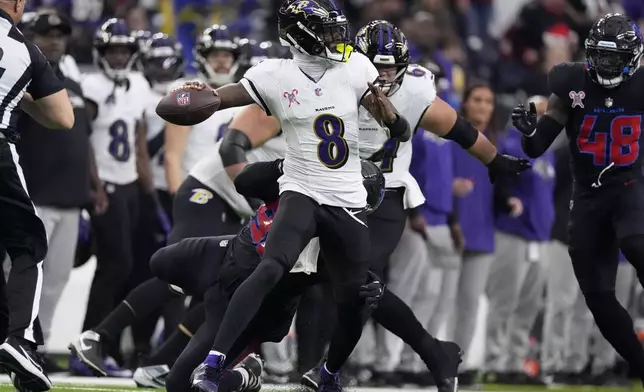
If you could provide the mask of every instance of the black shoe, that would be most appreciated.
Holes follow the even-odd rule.
[[[320,363],[319,365],[306,372],[300,379],[300,384],[304,386],[312,389],[317,390],[320,380],[320,371],[322,366]]]
[[[54,359],[54,358],[49,355],[45,354],[41,354],[40,356],[42,360],[42,366],[44,370],[47,374],[58,373],[66,373],[67,369],[59,365]]]
[[[323,366],[320,370],[319,382],[317,392],[342,392],[342,386],[341,386],[339,374],[332,374],[326,371],[326,370]]]
[[[454,392],[458,391],[459,385],[459,379],[458,370],[459,366],[462,361],[463,351],[456,343],[447,341],[438,341],[442,348],[445,354],[445,360],[442,365],[443,374],[442,375],[442,379],[435,379],[436,385],[438,392]]]
[[[261,378],[263,371],[263,362],[259,355],[255,354],[250,354],[243,361],[242,360],[238,366],[244,369],[248,374],[248,380],[245,387],[241,388],[240,391],[249,392],[256,392],[260,391],[262,385],[261,382]]]
[[[99,377],[108,375],[104,362],[104,358],[102,352],[102,348],[100,340],[100,335],[94,331],[88,330],[80,334],[76,339],[72,341],[68,347],[73,354],[83,363],[87,366],[93,374]]]
[[[10,336],[0,347],[0,365],[4,367],[9,373],[14,373],[15,378],[14,386],[17,388],[27,388],[33,392],[41,392],[48,391],[52,386],[51,382],[40,364],[40,359],[30,347],[28,344],[21,344],[19,338]]]
[[[156,388],[160,389],[165,388],[165,383],[170,370],[167,365],[151,365],[153,366],[140,367],[136,369],[132,377],[138,388]]]

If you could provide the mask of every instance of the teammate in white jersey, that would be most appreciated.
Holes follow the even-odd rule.
[[[84,76],[81,83],[87,102],[87,110],[93,121],[92,146],[95,153],[99,178],[103,183],[109,199],[109,207],[106,214],[91,217],[97,245],[97,268],[91,288],[83,330],[95,327],[114,307],[116,299],[121,293],[134,265],[133,240],[139,213],[139,187],[147,195],[156,199],[150,169],[143,115],[150,93],[149,84],[140,72],[131,71],[139,46],[122,19],[110,19],[99,28],[94,39],[94,55],[99,71]]]
[[[144,116],[147,133],[147,146],[150,159],[154,186],[166,213],[170,216],[172,211],[172,200],[168,190],[165,168],[165,150],[164,143],[167,123],[157,115],[155,109],[157,104],[169,90],[170,84],[183,76],[185,68],[182,45],[173,38],[163,33],[156,33],[150,37],[144,45],[144,50],[140,55],[141,66],[145,77],[150,82],[152,90],[146,106]]]
[[[168,124],[165,136],[165,160],[168,189],[171,194],[176,193],[186,176],[198,161],[204,156],[212,153],[214,145],[222,136],[233,116],[238,109],[233,108],[220,111],[205,121],[192,127]],[[241,67],[238,47],[231,37],[227,27],[223,25],[213,25],[206,29],[198,36],[195,50],[195,54],[200,80],[215,88],[239,80]],[[236,230],[219,234],[235,234]],[[175,86],[183,84],[179,82]]]

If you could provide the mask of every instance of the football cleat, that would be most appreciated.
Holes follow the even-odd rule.
[[[321,364],[307,371],[302,377],[300,381],[301,385],[308,387],[314,390],[317,390],[320,379]]]
[[[4,367],[7,371],[15,375],[12,380],[16,389],[28,390],[34,392],[43,392],[51,389],[52,384],[47,375],[43,369],[37,356],[28,346],[21,344],[17,338],[10,336],[0,347],[0,366]]]
[[[100,335],[94,331],[88,330],[80,334],[68,347],[73,354],[83,363],[87,365],[94,375],[99,376],[107,376],[108,372],[105,366],[100,339]]]
[[[342,392],[342,387],[340,381],[339,373],[333,374],[328,372],[325,366],[322,366],[319,373],[319,380],[317,390],[319,392]]]
[[[141,388],[156,388],[160,389],[165,388],[166,379],[171,369],[166,365],[154,365],[152,366],[141,367],[136,369],[133,375],[133,379],[137,386]]]
[[[219,384],[222,373],[222,368],[225,357],[223,355],[209,354],[204,362],[197,367],[193,372],[191,376],[191,384],[193,389],[203,392],[218,392]]]
[[[444,378],[435,380],[438,392],[456,392],[459,390],[458,375],[458,370],[459,366],[462,361],[463,351],[456,343],[447,341],[439,341],[447,357],[446,361],[444,363]]]
[[[238,392],[256,392],[260,391],[261,387],[261,378],[263,370],[263,362],[259,355],[252,353],[242,360],[237,367],[245,370],[248,374],[248,379],[245,386]]]

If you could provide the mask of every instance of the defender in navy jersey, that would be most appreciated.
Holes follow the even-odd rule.
[[[630,316],[615,298],[615,282],[619,248],[636,269],[641,282],[644,275],[644,177],[642,173],[641,135],[644,118],[644,71],[638,68],[644,49],[642,33],[636,24],[629,18],[620,14],[608,14],[593,25],[585,44],[587,63],[566,63],[555,66],[550,72],[549,81],[551,92],[546,113],[538,121],[533,104],[528,111],[521,105],[514,110],[512,117],[515,127],[523,133],[523,149],[529,157],[537,157],[543,154],[565,126],[569,138],[574,189],[570,204],[569,251],[580,288],[602,334],[629,364],[632,371],[644,381],[644,351],[635,334]]]
[[[37,345],[43,343],[42,334],[36,320],[39,308],[43,272],[41,263],[47,252],[47,239],[45,229],[28,194],[14,143],[20,138],[20,130],[16,126],[21,109],[47,128],[70,130],[74,124],[74,115],[71,103],[64,87],[38,48],[26,40],[15,24],[20,22],[25,6],[25,0],[0,2],[0,248],[4,247],[11,259],[12,266],[6,289],[6,296],[2,295],[1,304],[4,311],[0,321],[0,339],[4,341],[0,348],[0,365],[13,375],[12,380],[17,389],[38,392],[50,390],[51,382],[32,354]]]

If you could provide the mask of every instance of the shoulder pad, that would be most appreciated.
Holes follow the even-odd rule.
[[[571,91],[583,91],[586,76],[585,65],[582,63],[576,63],[566,62],[554,66],[551,70],[548,77],[548,84],[551,92],[566,101],[570,99],[569,95]]]
[[[410,64],[407,69],[406,74],[408,76],[425,78],[431,81],[435,80],[434,79],[434,75],[431,71],[424,67],[417,64]]]

